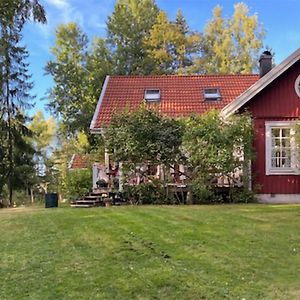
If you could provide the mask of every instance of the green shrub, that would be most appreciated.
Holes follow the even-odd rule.
[[[68,173],[66,177],[66,197],[70,200],[78,199],[79,198],[85,195],[91,189],[92,185],[92,170],[90,169],[85,169],[83,170],[73,170]]]
[[[257,202],[255,195],[255,191],[250,191],[249,189],[242,187],[221,187],[205,184],[202,180],[198,178],[198,179],[194,180],[192,185],[193,203],[196,204],[202,204],[225,203],[253,203]]]
[[[161,181],[159,180],[153,180],[152,182],[142,183],[138,185],[125,185],[124,190],[124,198],[134,204],[174,204],[175,200],[173,194],[168,197]]]
[[[219,203],[223,202],[221,195],[218,195],[217,190],[210,186],[204,184],[200,181],[195,179],[192,185],[192,194],[193,204],[204,204],[215,203]]]
[[[27,191],[26,191],[23,189],[17,189],[13,191],[13,194],[12,203],[14,203],[18,206],[23,204],[27,205],[31,204],[31,200],[30,196]],[[2,198],[1,196],[2,203],[4,206],[8,206],[9,205],[8,196],[9,198],[9,193],[7,185],[5,185],[3,189]]]
[[[229,191],[229,198],[231,203],[256,203],[257,201],[256,197],[255,196],[255,192],[244,188],[231,188]]]

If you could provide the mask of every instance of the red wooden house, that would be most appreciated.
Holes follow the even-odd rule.
[[[253,185],[258,184],[262,187],[259,191],[259,198],[265,202],[300,202],[300,173],[298,152],[296,148],[295,137],[295,124],[300,116],[300,48],[271,70],[271,60],[269,56],[262,59],[269,59],[269,65],[263,65],[267,62],[261,62],[262,68],[266,67],[266,71],[270,70],[267,74],[262,73],[260,79],[232,102],[223,108],[222,112],[225,116],[246,110],[250,111],[253,117],[256,134],[254,145],[256,152],[256,158],[252,163]]]
[[[212,108],[220,109],[224,117],[247,110],[251,112],[254,122],[256,133],[254,144],[256,152],[256,158],[252,163],[252,185],[260,185],[259,198],[266,202],[300,202],[300,174],[294,136],[294,125],[300,114],[300,48],[280,64],[272,69],[272,58],[269,52],[264,52],[260,60],[260,75],[208,75],[174,76],[107,76],[103,86],[102,90],[90,128],[92,133],[101,133],[101,127],[109,122],[114,112],[119,112],[125,108],[136,109],[143,101],[150,105],[156,105],[161,113],[172,117],[185,116],[192,114],[201,114]]]

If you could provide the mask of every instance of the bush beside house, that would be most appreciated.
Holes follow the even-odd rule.
[[[91,168],[86,168],[88,169],[78,169],[70,171],[68,173],[66,176],[65,186],[65,190],[66,192],[65,197],[70,200],[74,200],[80,198],[87,193],[88,193],[91,187],[92,177],[92,172]]]
[[[224,121],[217,110],[212,110],[200,116],[194,116],[178,120],[161,115],[154,108],[142,106],[134,112],[125,111],[114,116],[109,126],[105,129],[104,138],[107,148],[111,154],[111,158],[117,163],[122,162],[123,176],[125,191],[124,195],[131,203],[152,204],[197,203],[244,202],[253,202],[254,198],[253,193],[249,191],[248,163],[253,156],[252,144],[253,134],[253,128],[250,116],[246,114],[230,117]],[[170,188],[174,182],[171,172],[175,165],[184,165],[186,178],[185,183],[188,187],[188,196],[179,197],[180,189],[176,192]],[[163,168],[163,176],[157,178],[150,172],[153,165]],[[132,183],[132,174],[138,174],[140,181]],[[225,189],[220,188],[222,178]]]

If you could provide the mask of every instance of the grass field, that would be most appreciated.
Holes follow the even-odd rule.
[[[40,208],[6,209],[0,210],[0,299],[83,299],[260,299],[300,299],[300,205],[267,206],[263,205],[223,205],[218,206],[136,206],[88,209],[72,209],[68,208],[48,209]]]

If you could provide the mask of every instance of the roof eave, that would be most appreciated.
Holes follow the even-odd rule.
[[[101,92],[96,108],[95,113],[94,112],[93,118],[90,125],[90,132],[93,134],[101,134],[102,132],[102,128],[97,128],[96,126],[97,122],[97,118],[100,112],[101,107],[102,103],[106,90],[109,80],[110,76],[108,75],[107,75],[104,82]]]
[[[73,163],[75,158],[75,154],[73,154],[70,161],[68,165],[68,169],[71,170],[72,168]]]

